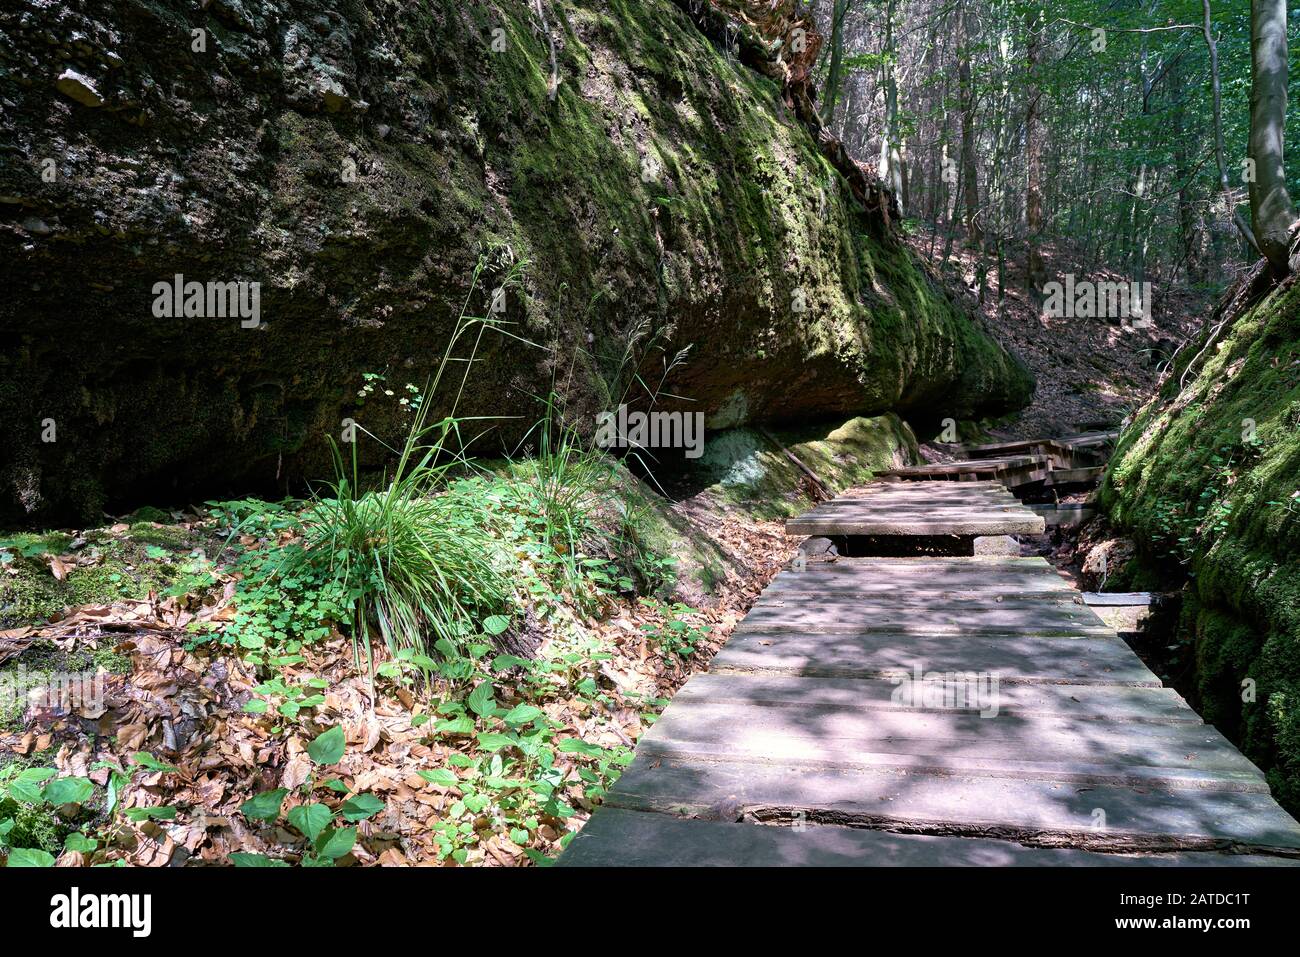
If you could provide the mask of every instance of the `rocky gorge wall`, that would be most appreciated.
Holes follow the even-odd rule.
[[[590,422],[619,395],[630,347],[649,380],[668,356],[691,347],[664,387],[707,415],[710,427],[892,411],[940,418],[1000,414],[1027,401],[1033,379],[854,202],[771,82],[714,47],[669,0],[550,0],[540,5],[469,0],[215,0],[205,5],[168,0],[11,0],[0,12],[0,333],[0,523],[23,524],[90,519],[109,506],[190,500],[227,490],[284,489],[327,468],[325,437],[351,416],[378,433],[401,426],[399,405],[373,400],[428,380],[463,309],[483,315],[506,275],[518,276],[497,302],[500,327],[482,338],[457,413],[495,417],[491,433],[508,446],[542,413],[537,398],[556,388],[575,422]],[[227,315],[158,315],[156,283],[258,283],[258,323]],[[384,386],[363,406],[358,396],[368,381]]]
[[[1140,552],[1125,568],[1117,568],[1109,587],[1119,590],[1185,586],[1177,638],[1189,651],[1190,698],[1200,714],[1237,741],[1252,760],[1267,770],[1276,797],[1294,813],[1300,808],[1300,288],[1292,279],[1229,322],[1213,323],[1184,349],[1160,393],[1122,434],[1100,495],[1113,522],[1133,536]]]

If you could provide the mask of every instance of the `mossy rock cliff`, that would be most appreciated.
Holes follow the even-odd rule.
[[[1122,436],[1102,491],[1110,516],[1133,534],[1140,548],[1141,576],[1120,569],[1130,583],[1149,584],[1172,573],[1188,582],[1182,617],[1183,637],[1194,649],[1194,702],[1204,716],[1241,742],[1247,755],[1267,770],[1276,795],[1292,812],[1300,811],[1300,288],[1291,284],[1273,292],[1230,324],[1217,342],[1205,343],[1209,330],[1185,349],[1160,396],[1142,410]]]
[[[480,315],[510,268],[526,264],[494,316],[507,325],[482,340],[458,411],[500,417],[492,433],[509,444],[540,414],[536,397],[558,388],[576,422],[588,421],[618,393],[618,358],[633,341],[692,351],[665,386],[708,415],[711,427],[888,412],[961,418],[1010,410],[1028,399],[1032,378],[923,271],[910,252],[868,222],[770,82],[716,50],[668,0],[547,0],[545,26],[529,4],[439,0],[215,0],[207,5],[169,0],[13,0],[0,11],[0,244],[0,333],[6,344],[0,363],[0,523],[94,518],[104,506],[185,502],[222,491],[284,489],[327,468],[325,437],[351,417],[377,433],[397,429],[398,413],[356,403],[365,373],[382,375],[394,391],[426,381],[464,304]],[[260,328],[245,328],[238,318],[156,318],[154,286],[179,274],[187,281],[260,283]],[[472,296],[469,279],[481,258],[486,268]],[[647,372],[661,357],[640,355]]]

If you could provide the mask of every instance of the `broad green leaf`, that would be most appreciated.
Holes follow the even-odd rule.
[[[342,804],[340,811],[345,819],[355,822],[368,819],[383,809],[385,805],[383,801],[368,793],[364,793],[354,796]]]
[[[543,715],[543,711],[535,706],[521,702],[503,716],[503,720],[510,725],[518,725],[527,723],[535,720]]]
[[[180,770],[175,766],[164,762],[147,752],[137,752],[132,757],[132,763],[136,765],[150,770],[164,772],[177,772]]]
[[[333,815],[327,806],[317,803],[296,806],[290,809],[287,816],[289,823],[310,840],[314,842],[318,836],[331,822]]]
[[[605,749],[597,745],[590,744],[577,738],[567,738],[558,743],[558,751],[565,753],[575,753],[587,756],[600,756],[604,754]]]
[[[530,839],[530,835],[528,830],[519,828],[515,828],[510,831],[510,837],[511,841],[518,845],[526,845]]]
[[[515,739],[509,736],[500,733],[492,732],[482,732],[477,735],[479,749],[490,751],[496,751],[515,744]]]
[[[8,788],[9,795],[17,802],[31,804],[39,804],[42,800],[42,790],[41,785],[55,775],[56,771],[51,768],[29,768],[22,771],[9,783]]]
[[[253,820],[260,820],[271,821],[277,817],[284,800],[288,793],[287,789],[281,788],[258,794],[242,804],[240,809],[246,818]]]
[[[459,784],[459,778],[454,772],[448,769],[443,768],[432,770],[421,770],[416,773],[425,780],[438,786],[449,787],[455,786]]]
[[[265,699],[254,698],[245,703],[242,709],[245,713],[256,714],[264,714],[268,709],[268,703]]]
[[[44,868],[53,867],[56,859],[49,853],[40,849],[14,848],[9,851],[7,862],[7,868],[26,867],[30,868],[35,867]]]
[[[98,842],[82,833],[78,831],[68,834],[64,844],[65,850],[77,852],[89,853],[95,850],[98,846]]]
[[[355,844],[357,828],[353,827],[331,829],[320,836],[317,840],[316,845],[318,854],[323,858],[335,860],[344,856],[350,852]]]
[[[125,809],[123,813],[130,820],[137,823],[149,820],[174,820],[177,814],[177,808],[169,806],[162,807],[139,807]]]
[[[466,716],[440,720],[435,726],[436,731],[449,734],[464,735],[474,733],[474,721]]]
[[[230,862],[236,867],[290,867],[287,862],[270,858],[264,855],[240,852],[236,852],[229,855]]]
[[[494,671],[500,671],[515,667],[527,669],[533,665],[533,662],[520,657],[508,654],[502,654],[495,657],[491,662],[491,666]]]
[[[308,745],[308,753],[311,759],[318,765],[330,765],[338,763],[343,756],[346,745],[345,733],[341,725],[329,729],[318,736]]]
[[[495,709],[494,689],[491,682],[483,681],[477,685],[468,697],[467,704],[471,711],[481,716],[489,716]]]
[[[70,804],[81,804],[90,799],[93,794],[93,784],[89,779],[82,777],[66,777],[53,779],[46,784],[42,793],[45,800],[52,805],[59,806]]]
[[[483,623],[483,628],[486,633],[493,636],[500,635],[509,627],[510,621],[508,617],[501,615],[493,615],[486,618]]]

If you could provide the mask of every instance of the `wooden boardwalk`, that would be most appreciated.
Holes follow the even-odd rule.
[[[1231,866],[1300,864],[1300,825],[1274,802],[1261,772],[1156,676],[1042,558],[974,556],[798,561],[778,575],[714,659],[709,673],[692,676],[637,747],[634,761],[560,859],[561,865],[798,865]],[[993,485],[936,483],[878,486],[822,505],[787,524],[798,534],[841,536],[889,534],[991,536],[1042,532],[1042,519]]]
[[[920,481],[995,482],[1011,487],[1035,483],[1062,485],[1094,482],[1100,477],[1106,456],[1118,433],[1110,432],[1093,432],[1048,439],[1034,439],[959,447],[959,453],[966,457],[956,461],[898,468],[878,473],[887,482]]]

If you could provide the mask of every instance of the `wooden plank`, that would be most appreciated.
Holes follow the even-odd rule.
[[[1052,485],[1094,482],[1099,480],[1105,470],[1104,466],[1092,467],[1066,468],[1053,469],[1050,473],[1049,478]]]
[[[1007,500],[1015,497],[998,481],[973,481],[965,483],[954,483],[947,481],[918,481],[909,483],[887,483],[875,484],[852,490],[823,503],[883,500],[894,498],[957,498],[977,501],[987,499]]]
[[[1026,506],[1044,518],[1046,526],[1051,527],[1063,526],[1070,527],[1082,524],[1095,516],[1096,512],[1095,508],[1090,505],[1075,503],[1067,503],[1058,505],[1044,504],[1031,504]]]
[[[757,705],[776,708],[841,706],[866,710],[915,710],[915,706],[898,698],[899,682],[883,679],[824,678],[716,673],[703,673],[692,676],[673,698],[674,703],[701,700]],[[1067,715],[1099,721],[1146,721],[1156,723],[1202,724],[1201,719],[1174,689],[1163,687],[1133,687],[1096,685],[1000,684],[998,702],[999,714],[1028,715]],[[978,713],[979,708],[969,708],[970,713]]]
[[[1106,593],[1086,592],[1081,595],[1083,601],[1090,606],[1112,607],[1127,606],[1149,606],[1152,601],[1152,594],[1148,592],[1118,593]]]
[[[940,503],[923,501],[913,502],[885,502],[859,501],[849,503],[825,503],[803,513],[800,517],[815,515],[827,517],[890,516],[913,516],[936,515],[946,517],[955,517],[989,515],[999,516],[1011,513],[1023,514],[1032,510],[1014,501],[977,503],[955,501]]]
[[[1003,595],[1075,596],[1071,586],[1048,566],[989,567],[986,571],[961,565],[859,565],[860,559],[842,559],[834,562],[807,562],[801,571],[789,570],[778,573],[765,593],[773,596],[791,594],[897,594],[918,597],[952,593],[995,597]],[[997,561],[1003,558],[998,556],[989,558],[959,559],[954,561]]]
[[[932,472],[956,473],[965,472],[980,472],[1028,465],[1037,466],[1044,466],[1048,464],[1046,455],[1016,455],[957,461],[942,463],[930,463],[918,466],[907,466],[880,472],[879,475],[898,475],[921,474]]]
[[[1160,682],[1121,639],[1102,637],[1079,638],[1020,636],[962,638],[889,634],[809,634],[796,632],[744,630],[742,625],[715,656],[710,667],[714,673],[758,673],[850,678],[886,678],[911,675],[918,665],[928,672],[975,672],[996,674],[1002,683],[1030,682],[1069,684],[1094,684],[1160,687]]]
[[[991,515],[948,519],[941,516],[894,518],[885,513],[877,517],[825,517],[811,516],[786,519],[786,534],[816,536],[859,535],[876,536],[948,536],[1042,534],[1045,529],[1043,518],[1027,511],[1023,514],[1009,515],[1002,517]]]
[[[975,867],[1181,867],[1237,867],[1300,866],[1300,858],[1208,852],[1109,854],[1066,848],[1029,847],[1012,841],[899,833],[863,828],[814,825],[787,827],[682,818],[656,813],[608,807],[599,808],[556,861],[558,867],[903,867],[946,866]]]
[[[1009,599],[1000,602],[976,599],[912,599],[902,596],[800,598],[775,596],[762,596],[739,627],[764,630],[795,629],[819,633],[833,632],[862,633],[882,632],[935,635],[1028,634],[1074,636],[1114,634],[1088,606],[1066,602],[1028,601]]]
[[[646,754],[637,757],[607,795],[608,806],[736,821],[749,814],[761,819],[801,813],[814,823],[845,824],[978,837],[1003,837],[1036,844],[1068,844],[1087,849],[1275,849],[1300,854],[1300,826],[1266,794],[1244,791],[1091,785],[985,776],[871,769],[809,768],[761,762],[697,761]]]
[[[999,689],[985,688],[978,694],[964,697],[990,710],[983,711],[906,708],[866,711],[842,705],[769,706],[691,698],[668,710],[638,743],[638,753],[707,760],[774,762],[801,767],[879,768],[1089,783],[1268,791],[1264,775],[1211,726],[1094,720],[1065,715],[1005,715],[998,708]]]
[[[855,498],[839,498],[819,503],[814,510],[827,511],[879,509],[883,507],[921,509],[925,508],[970,509],[1008,507],[1025,507],[1010,492],[1004,496],[986,492],[980,492],[973,496],[961,494],[941,495],[931,491],[927,491],[922,494],[886,494]],[[960,491],[963,487],[963,483],[951,483],[951,487]]]

